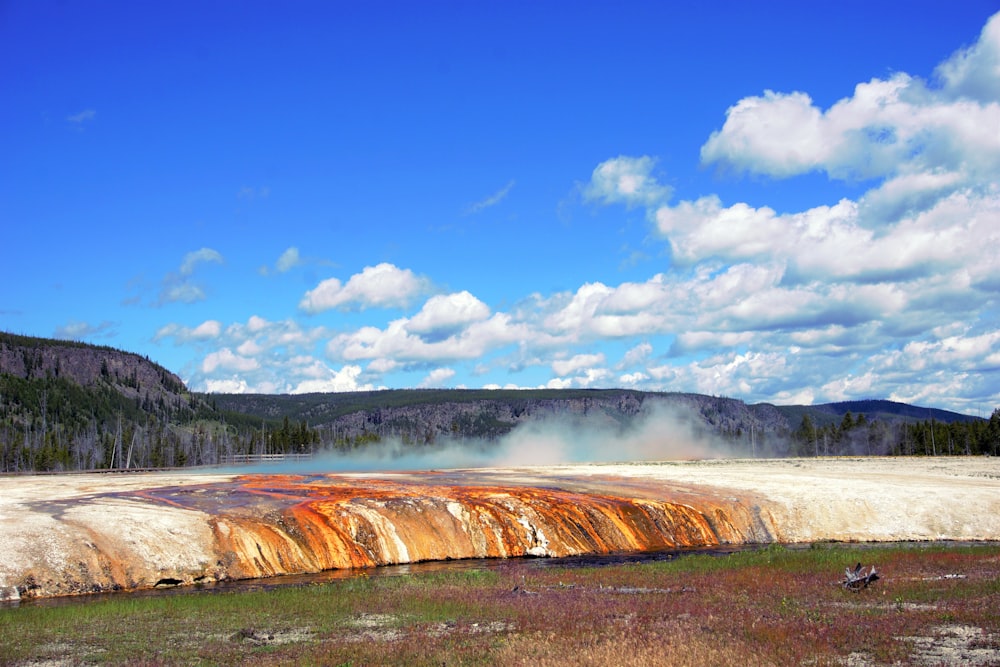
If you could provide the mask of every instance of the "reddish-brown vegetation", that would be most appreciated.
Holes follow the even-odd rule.
[[[879,548],[824,546],[810,549],[770,548],[724,556],[691,556],[665,562],[581,568],[535,567],[532,561],[512,560],[495,570],[468,570],[390,577],[357,576],[339,583],[220,595],[193,594],[154,598],[122,596],[104,601],[0,610],[0,663],[27,665],[46,660],[119,664],[528,665],[719,665],[865,665],[952,664],[993,665],[1000,663],[1000,546]],[[859,561],[877,564],[883,577],[867,589],[852,592],[840,584],[845,568]]]

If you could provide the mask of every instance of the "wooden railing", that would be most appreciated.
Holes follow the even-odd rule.
[[[314,455],[310,453],[274,453],[272,454],[234,454],[227,456],[220,457],[219,463],[223,465],[237,465],[261,463],[310,460]]]

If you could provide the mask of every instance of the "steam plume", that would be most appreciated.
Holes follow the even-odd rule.
[[[405,444],[397,439],[388,439],[357,450],[324,452],[309,461],[241,467],[241,472],[346,472],[560,465],[565,464],[719,458],[729,457],[731,452],[727,445],[706,431],[697,419],[672,406],[651,402],[640,415],[624,424],[605,414],[582,416],[556,416],[524,422],[498,440],[470,439],[446,439],[432,445]]]

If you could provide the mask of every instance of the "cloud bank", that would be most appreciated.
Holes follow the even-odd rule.
[[[705,138],[699,156],[701,164],[732,177],[784,181],[814,174],[858,188],[860,195],[789,211],[724,198],[710,192],[676,202],[654,155],[617,155],[598,163],[578,190],[587,206],[643,214],[652,240],[670,257],[669,265],[647,278],[611,284],[595,280],[564,291],[528,294],[514,304],[488,304],[467,289],[441,290],[430,279],[387,261],[354,273],[324,278],[303,294],[297,309],[307,315],[392,311],[390,317],[332,329],[314,322],[251,320],[227,325],[209,320],[191,326],[169,325],[157,337],[206,346],[202,362],[188,377],[196,388],[232,391],[352,390],[390,386],[393,377],[418,377],[409,386],[461,386],[457,378],[484,376],[497,369],[548,376],[519,386],[622,386],[737,396],[751,401],[806,402],[882,397],[973,412],[985,401],[1000,402],[997,311],[1000,288],[1000,184],[1000,13],[989,20],[977,41],[940,63],[928,80],[904,72],[860,82],[840,100],[823,109],[804,91],[765,91],[733,102],[722,125]],[[197,301],[205,295],[190,276],[201,262],[222,262],[220,254],[205,248],[187,256],[160,296],[163,301]],[[275,266],[280,273],[298,266],[298,249],[289,248]],[[478,211],[500,202],[513,187],[512,183],[472,208]]]

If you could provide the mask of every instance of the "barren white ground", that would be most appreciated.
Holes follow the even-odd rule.
[[[759,499],[777,540],[788,543],[821,541],[1000,540],[1000,458],[958,457],[950,458],[884,458],[720,460],[575,465],[479,471],[515,483],[535,483],[554,478],[584,481],[595,477],[618,476],[668,485],[695,486],[716,497],[739,497],[743,494]],[[64,475],[0,477],[0,599],[18,597],[17,587],[32,571],[71,578],[79,563],[92,561],[96,552],[115,554],[119,562],[129,563],[136,580],[156,581],[163,572],[202,572],[217,560],[209,516],[202,512],[156,504],[130,494],[140,489],[231,481],[236,475],[186,472],[117,475]]]
[[[708,487],[719,487],[758,494],[769,500],[780,542],[791,543],[836,540],[853,541],[1000,540],[1000,458],[980,457],[899,458],[898,457],[859,458],[716,460],[599,466],[601,474],[640,477]],[[570,469],[580,475],[594,470],[593,465]]]

